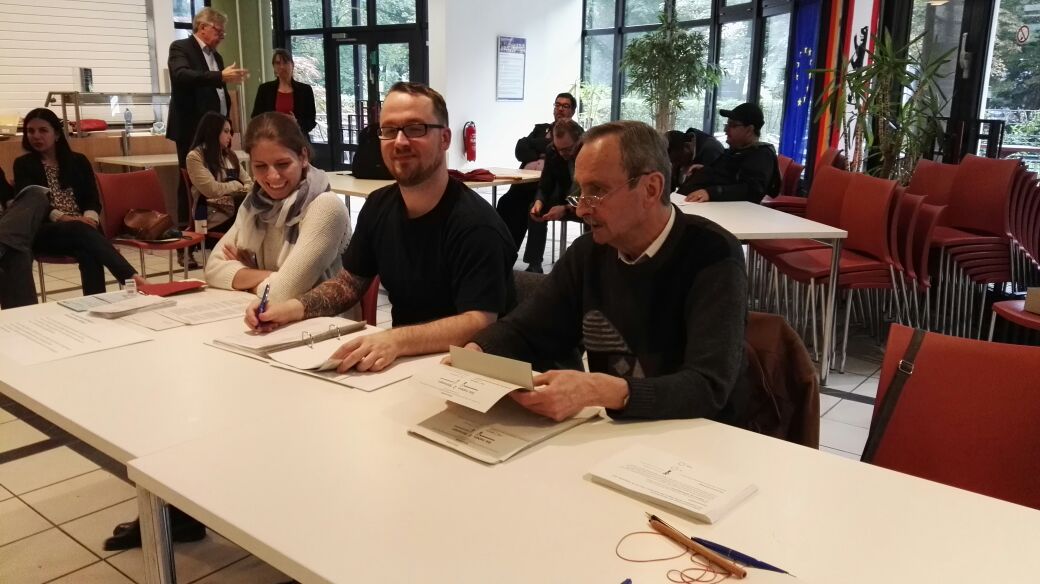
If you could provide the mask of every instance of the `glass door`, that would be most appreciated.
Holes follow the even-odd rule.
[[[394,83],[422,78],[415,74],[418,67],[419,52],[414,45],[415,41],[406,37],[398,39],[391,33],[382,32],[377,40],[362,34],[352,35],[334,35],[335,56],[339,73],[335,108],[330,105],[330,111],[339,111],[338,116],[330,120],[330,137],[334,140],[330,145],[334,154],[332,162],[332,169],[349,168],[356,150],[360,131],[371,122],[371,117]]]

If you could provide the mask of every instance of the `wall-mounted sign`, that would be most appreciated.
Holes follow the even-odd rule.
[[[499,36],[498,40],[496,90],[496,101],[522,101],[524,97],[525,65],[526,57],[526,38]]]

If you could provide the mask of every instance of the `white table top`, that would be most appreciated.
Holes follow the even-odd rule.
[[[100,164],[105,164],[138,168],[152,168],[172,166],[178,166],[177,156],[174,152],[168,154],[141,155],[119,156],[108,156],[95,158],[95,163]],[[244,151],[238,150],[235,152],[241,161],[249,161],[249,155]]]
[[[330,172],[328,176],[332,191],[342,195],[361,197],[366,197],[377,189],[393,184],[394,180],[366,179],[355,178],[348,172]],[[464,183],[473,189],[534,182],[538,181],[541,175],[540,171],[494,167],[487,169],[498,177],[495,181],[468,182]]]
[[[631,423],[594,422],[566,432],[497,466],[487,466],[405,433],[407,427],[441,408],[441,404],[404,383],[323,409],[294,398],[293,409],[271,423],[242,428],[159,452],[129,463],[130,479],[193,515],[270,564],[303,582],[623,582],[665,582],[666,569],[691,565],[678,560],[647,564],[628,563],[614,556],[616,543],[627,533],[647,530],[644,511],[656,511],[685,533],[716,541],[788,570],[805,583],[931,582],[976,582],[980,568],[997,581],[1033,581],[1040,570],[1040,557],[1033,548],[1040,539],[1040,512],[703,420]],[[703,525],[671,515],[582,478],[595,463],[635,443],[663,449],[754,482],[760,490],[715,525]],[[656,541],[644,553],[659,557],[675,553],[668,543]]]
[[[298,399],[322,403],[328,395],[355,391],[335,384],[271,367],[261,362],[202,344],[206,341],[245,329],[240,318],[190,327],[180,327],[158,332],[132,326],[152,337],[152,341],[32,366],[16,364],[0,354],[0,391],[121,463],[175,444],[217,432],[237,424],[276,419]],[[67,310],[54,302],[40,305],[0,311],[0,322],[59,313]],[[204,295],[246,294],[224,291],[204,291]]]
[[[740,202],[724,202],[686,203],[681,195],[673,194],[671,199],[684,213],[701,216],[718,224],[732,233],[738,240],[753,240],[791,238],[836,239],[843,239],[847,237],[847,231],[770,208],[744,201]]]

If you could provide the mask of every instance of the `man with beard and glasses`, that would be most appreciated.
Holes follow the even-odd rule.
[[[513,307],[515,298],[512,270],[517,257],[510,233],[493,208],[464,184],[448,177],[446,156],[451,140],[446,103],[439,93],[419,83],[397,82],[389,91],[378,119],[382,156],[397,183],[370,194],[363,207],[339,273],[297,299],[272,304],[257,317],[255,303],[246,312],[246,323],[253,329],[264,330],[308,318],[339,314],[357,303],[377,275],[390,298],[394,328],[344,343],[332,356],[343,360],[338,370],[380,371],[393,363],[398,357],[447,351],[450,345],[462,345]]]

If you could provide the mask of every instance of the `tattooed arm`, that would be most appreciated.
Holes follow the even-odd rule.
[[[283,325],[309,318],[321,316],[332,316],[342,313],[358,302],[370,284],[372,279],[356,276],[345,270],[341,270],[335,277],[322,283],[299,298],[277,303],[271,303],[262,314],[257,314],[260,301],[254,301],[246,310],[245,321],[249,328],[268,331]]]

